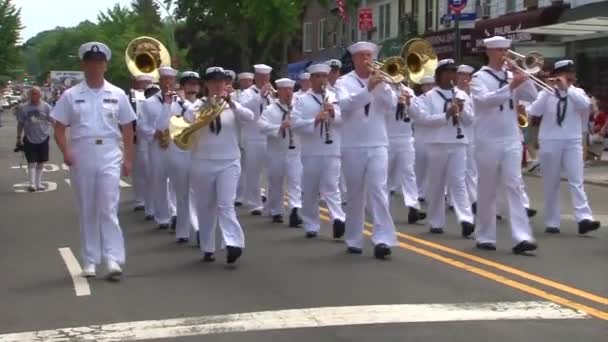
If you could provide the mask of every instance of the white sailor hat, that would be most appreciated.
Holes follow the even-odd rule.
[[[374,59],[376,58],[378,51],[378,46],[375,44],[371,42],[364,41],[360,41],[355,43],[348,47],[348,51],[353,55],[359,52],[364,51],[371,51]]]
[[[342,62],[340,60],[336,59],[332,59],[327,61],[324,63],[328,65],[333,69],[334,68],[341,68],[342,66]]]
[[[161,66],[158,68],[158,72],[160,76],[174,77],[177,75],[178,71],[174,69],[170,66],[168,66],[164,65],[166,66]]]
[[[442,71],[447,70],[452,70],[456,71],[457,67],[454,60],[452,59],[443,59],[438,62],[437,67],[435,73],[437,74]]]
[[[475,70],[473,67],[468,65],[463,64],[459,66],[458,65],[457,72],[459,73],[472,74]]]
[[[222,67],[214,66],[206,69],[205,75],[205,79],[208,80],[215,80],[222,79],[226,80],[229,76],[227,75],[225,70]]]
[[[561,61],[557,61],[554,65],[554,72],[564,71],[567,72],[574,71],[574,66],[575,68],[574,62],[571,60],[559,60]]]
[[[435,80],[434,75],[429,75],[422,77],[420,80],[420,84],[425,85],[434,84],[435,82]]]
[[[254,67],[255,73],[260,74],[265,74],[263,75],[270,74],[272,70],[272,67],[269,66],[264,64],[255,64]]]
[[[136,81],[150,82],[154,82],[155,81],[155,77],[153,75],[143,74],[139,74],[141,75],[137,75],[135,78]]]
[[[310,74],[321,73],[323,73],[327,74],[330,72],[331,68],[326,64],[314,64],[310,66],[307,69]]]
[[[191,71],[186,71],[182,73],[180,77],[180,83],[182,84],[189,81],[194,80],[196,81],[200,80],[200,76],[197,72]]]
[[[495,36],[493,37],[484,39],[483,42],[485,47],[489,49],[496,48],[509,48],[511,45],[511,39],[508,39],[501,36]]]
[[[79,57],[82,61],[85,57],[100,55],[102,53],[108,62],[111,58],[111,51],[108,46],[102,43],[98,42],[87,42],[89,43],[82,44],[79,49]]]
[[[254,74],[249,72],[243,72],[238,74],[238,80],[245,79],[254,79]]]
[[[235,79],[236,81],[236,73],[232,70],[225,70],[226,76],[230,78],[230,80],[234,81]]]
[[[305,73],[301,73],[299,76],[299,79],[302,80],[309,80],[310,78],[310,73],[306,72]]]
[[[277,80],[275,82],[277,88],[287,87],[285,88],[293,88],[295,84],[295,81],[288,78],[282,78]]]

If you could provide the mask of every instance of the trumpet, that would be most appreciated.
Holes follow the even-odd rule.
[[[539,78],[534,75],[535,74],[542,70],[544,63],[544,57],[538,52],[533,51],[526,55],[521,54],[511,50],[508,50],[508,56],[504,57],[506,63],[516,69],[526,74],[535,85],[555,96],[555,90],[548,84],[544,82]]]
[[[159,141],[159,146],[163,149],[167,149],[169,146],[172,140],[170,130],[169,128],[162,130],[158,139]],[[181,98],[177,92],[173,91],[168,91],[164,94],[163,99],[165,95],[166,96],[171,96],[173,102],[177,102]],[[177,114],[172,114],[171,117],[176,116],[182,116]]]
[[[404,59],[398,56],[394,56],[382,61],[367,62],[367,66],[371,68],[374,73],[380,74],[383,78],[384,82],[393,85],[397,85],[405,80],[406,68],[406,63]]]

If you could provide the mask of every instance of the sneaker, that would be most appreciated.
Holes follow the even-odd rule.
[[[119,280],[122,274],[122,270],[120,266],[115,261],[109,260],[107,263],[107,272],[106,279],[111,280]]]
[[[82,276],[87,278],[96,276],[96,268],[95,264],[86,264],[82,272]]]

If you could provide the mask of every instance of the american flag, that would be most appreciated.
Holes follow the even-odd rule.
[[[346,1],[348,0],[336,0],[337,8],[338,8],[339,16],[344,20],[342,21],[347,22],[348,20],[348,14],[346,10]]]

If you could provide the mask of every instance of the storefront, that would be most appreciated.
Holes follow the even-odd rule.
[[[429,41],[438,57],[439,60],[448,58],[455,59],[455,49],[456,33],[454,29],[445,30],[432,32],[428,32],[423,38]],[[462,63],[471,64],[475,57],[473,51],[472,29],[460,29],[460,38]]]

